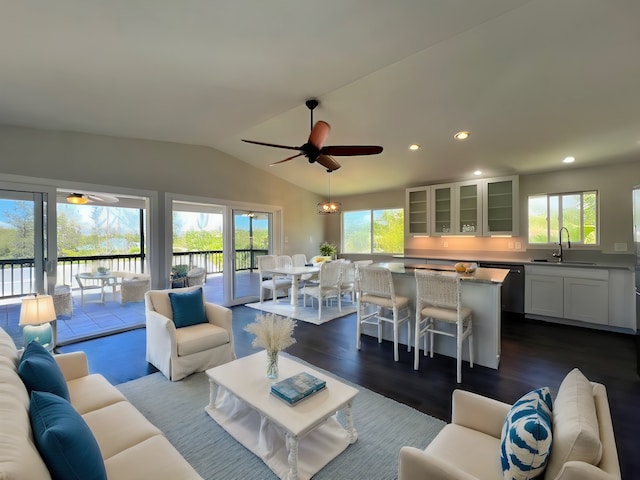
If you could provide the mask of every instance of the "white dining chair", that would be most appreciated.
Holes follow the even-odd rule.
[[[274,255],[262,255],[257,257],[257,261],[260,280],[260,303],[263,303],[264,299],[264,290],[270,290],[272,293],[272,298],[274,303],[278,303],[278,291],[284,292],[284,296],[289,296],[288,292],[292,285],[291,279],[269,273],[268,270],[277,267],[277,257]]]
[[[340,288],[341,266],[341,262],[326,262],[321,265],[319,275],[319,281],[318,285],[310,286],[305,286],[302,291],[303,293],[303,306],[306,306],[306,300],[308,296],[318,300],[318,319],[321,319],[322,313],[322,303],[330,298],[337,298],[339,312],[341,311]]]

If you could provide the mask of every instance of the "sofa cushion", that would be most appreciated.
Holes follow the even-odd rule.
[[[77,412],[83,415],[88,412],[99,409],[118,402],[126,401],[126,397],[115,387],[108,382],[101,374],[91,374],[79,378],[68,381],[67,385],[69,389],[70,400]]]
[[[33,340],[25,349],[18,367],[18,372],[29,393],[33,390],[53,393],[67,400],[70,400],[67,384],[62,371],[53,357],[43,346]]]
[[[550,459],[545,478],[552,479],[556,477],[565,463],[574,460],[586,462],[595,465],[599,464],[602,454],[602,448],[593,393],[593,386],[577,367],[567,375],[561,384],[554,402],[553,417],[553,428],[554,440]]]
[[[502,430],[500,458],[505,479],[526,480],[540,476],[544,471],[548,461],[552,443],[552,402],[550,392],[546,386],[526,394],[514,403],[507,416]]]
[[[106,472],[99,447],[91,431],[82,418],[68,401],[53,393],[33,391],[31,395],[30,406],[30,417],[35,443],[50,472],[53,479],[68,480],[107,480]]]
[[[178,328],[194,325],[202,323],[207,323],[203,298],[203,294],[202,287],[192,291],[180,293],[169,292],[168,296],[171,304],[174,325]]]

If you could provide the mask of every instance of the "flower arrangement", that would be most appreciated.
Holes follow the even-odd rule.
[[[257,348],[262,346],[267,351],[268,359],[267,374],[269,378],[277,378],[278,374],[278,368],[277,364],[278,352],[285,349],[296,342],[292,333],[297,323],[288,317],[284,318],[272,313],[265,314],[257,314],[255,323],[248,324],[244,330],[255,335],[252,345]]]
[[[319,249],[321,254],[321,255],[325,256],[332,257],[337,253],[337,248],[336,246],[325,241],[321,244]]]

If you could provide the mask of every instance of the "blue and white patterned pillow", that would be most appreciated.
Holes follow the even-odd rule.
[[[504,480],[530,480],[543,477],[545,468],[550,455],[552,440],[552,401],[549,389],[544,387],[528,393],[522,397],[513,405],[508,414],[501,434],[501,461]]]

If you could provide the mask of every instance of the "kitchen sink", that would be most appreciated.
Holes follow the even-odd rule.
[[[546,263],[556,265],[595,265],[597,264],[593,262],[579,261],[565,261],[561,262],[555,261],[551,261],[547,259],[533,259],[530,261],[538,263]]]

